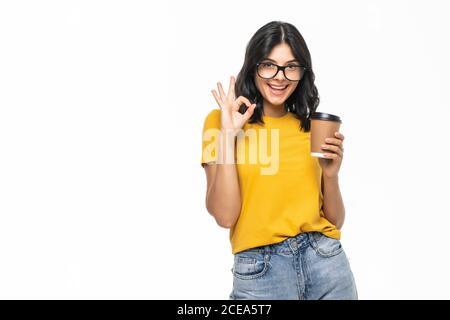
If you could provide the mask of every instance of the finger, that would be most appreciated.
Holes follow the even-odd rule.
[[[335,132],[335,136],[342,140],[344,140],[345,136],[344,138],[344,134],[343,136],[340,132]]]
[[[222,100],[221,102],[220,98],[215,90],[211,90],[212,93],[216,101],[220,108],[222,108]]]
[[[221,83],[219,82],[218,81],[217,85],[221,100],[224,101],[226,97],[226,95],[224,91]]]
[[[251,117],[254,112],[255,107],[256,109],[256,104],[252,104],[246,111],[243,116],[246,122]]]
[[[228,98],[234,100],[236,99],[235,94],[235,79],[232,75],[230,78],[230,82],[228,94]]]
[[[325,141],[326,143],[340,146],[340,145],[344,144],[343,143],[341,139],[333,138],[326,138]]]
[[[250,107],[252,104],[247,98],[243,96],[239,96],[236,100],[235,102],[236,102],[239,107],[243,102],[247,107]]]
[[[327,140],[329,139],[331,138],[328,138],[326,139],[325,140],[327,145],[333,145],[333,146],[335,145],[339,147],[342,151],[344,150],[343,143],[343,141],[339,139],[336,139],[332,138],[331,139],[335,139],[333,140]]]
[[[340,156],[338,154],[334,153],[325,153],[323,155],[327,158],[332,159],[336,159]]]
[[[326,145],[324,144],[320,147],[324,150],[331,151],[341,156],[343,156],[343,151],[339,146],[331,145]]]

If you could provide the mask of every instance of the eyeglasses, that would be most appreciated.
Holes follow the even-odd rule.
[[[261,78],[265,79],[269,79],[273,78],[278,74],[279,70],[282,70],[285,78],[290,81],[300,81],[302,78],[305,72],[308,68],[307,67],[294,64],[290,64],[286,66],[281,66],[274,64],[270,62],[261,62],[256,64],[258,74]]]

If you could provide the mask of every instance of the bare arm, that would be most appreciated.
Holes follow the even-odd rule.
[[[239,216],[241,207],[240,189],[234,153],[237,134],[252,115],[256,105],[251,103],[247,98],[240,96],[236,99],[235,92],[235,79],[231,76],[228,95],[225,93],[220,82],[218,82],[218,94],[215,90],[211,90],[217,103],[221,109],[221,127],[218,146],[218,158],[216,164],[208,165],[205,168],[207,179],[207,184],[206,207],[209,213],[213,215],[219,225],[226,228],[231,228],[236,222]],[[242,103],[246,104],[248,108],[244,114],[239,113],[239,108]]]
[[[208,211],[216,220],[219,225],[225,228],[229,228],[234,225],[238,218],[240,213],[241,206],[240,189],[236,166],[234,162],[234,147],[236,139],[234,135],[230,135],[222,134],[221,139],[222,141],[219,145],[219,161],[215,164],[206,165],[205,168],[207,179],[207,184],[206,207]],[[228,156],[230,161],[226,161]]]
[[[340,230],[344,224],[345,216],[345,209],[341,194],[338,180],[338,176],[332,177],[326,177],[322,176],[323,207],[323,210],[326,218],[332,223]]]

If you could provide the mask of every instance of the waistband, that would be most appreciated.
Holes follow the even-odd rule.
[[[278,253],[291,254],[303,249],[309,246],[313,239],[317,239],[322,236],[321,232],[314,231],[310,232],[302,232],[297,235],[286,239],[280,242],[272,244],[262,246],[248,249],[237,253],[237,254],[245,252],[254,252],[267,254],[270,253]]]

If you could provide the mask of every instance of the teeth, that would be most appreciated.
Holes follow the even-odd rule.
[[[281,90],[286,88],[288,86],[281,87],[277,87],[270,85],[269,85],[271,88]]]

